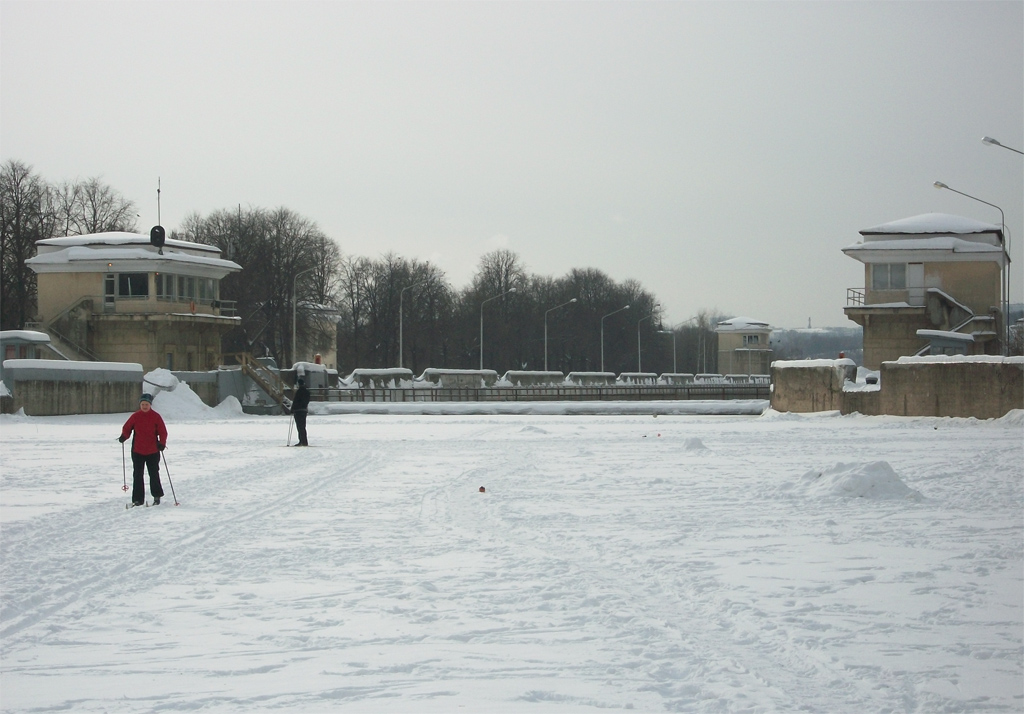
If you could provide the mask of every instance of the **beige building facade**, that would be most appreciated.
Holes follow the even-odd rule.
[[[222,259],[216,247],[168,239],[158,248],[143,234],[115,232],[40,240],[36,256],[25,262],[38,276],[38,311],[33,328],[47,332],[56,347],[73,359],[140,363],[146,369],[200,370],[215,369],[221,362],[221,338],[240,323],[231,303],[220,300],[220,279],[242,268],[234,262]]]
[[[770,373],[773,350],[770,345],[772,327],[766,322],[745,317],[735,317],[717,324],[715,331],[718,337],[718,372],[724,375],[766,375]]]
[[[906,356],[930,353],[930,341],[926,335],[944,332],[969,336],[967,354],[1000,354],[1002,350],[1003,316],[1003,272],[1008,264],[1001,227],[954,215],[931,213],[896,221],[860,231],[863,240],[842,250],[846,254],[864,264],[864,288],[849,288],[845,314],[864,329],[864,366],[878,370],[883,362]]]

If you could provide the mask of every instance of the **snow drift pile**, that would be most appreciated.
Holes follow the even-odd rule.
[[[865,463],[838,463],[824,470],[815,469],[805,473],[797,485],[788,485],[783,487],[783,491],[793,491],[803,495],[817,497],[828,497],[863,498],[871,500],[907,500],[920,501],[923,497],[921,493],[907,486],[887,461],[875,461]]]
[[[146,374],[143,379],[145,388],[155,391],[153,407],[166,419],[184,420],[203,419],[213,416],[227,418],[243,415],[241,404],[235,397],[229,396],[216,407],[207,406],[198,395],[185,382],[181,382],[168,371],[163,369],[158,369]]]

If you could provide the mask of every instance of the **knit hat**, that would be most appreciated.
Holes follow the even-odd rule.
[[[151,394],[147,393],[143,393],[140,398],[140,403],[144,401],[147,402],[152,403],[153,401],[153,397]]]
[[[297,385],[300,386],[304,386],[304,379],[300,377],[300,378],[297,379]]]

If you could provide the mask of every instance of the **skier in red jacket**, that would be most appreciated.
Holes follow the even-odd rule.
[[[140,399],[140,409],[132,414],[123,426],[119,441],[123,444],[134,431],[131,452],[133,467],[133,485],[132,498],[133,506],[140,506],[144,504],[145,492],[143,476],[144,467],[148,470],[150,478],[150,491],[153,498],[153,505],[158,505],[164,493],[161,484],[159,472],[160,454],[167,445],[167,430],[162,418],[152,407],[153,396],[145,392]]]

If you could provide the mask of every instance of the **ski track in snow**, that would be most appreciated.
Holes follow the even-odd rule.
[[[179,507],[165,475],[161,506],[124,511],[115,436],[123,417],[1,418],[0,709],[5,712],[282,711],[589,711],[593,709],[700,712],[1017,712],[1024,709],[1022,428],[971,420],[846,417],[763,418],[678,416],[312,416],[309,449],[281,449],[287,421],[278,417],[170,423],[169,464]],[[794,487],[811,468],[886,460],[921,501],[810,496]]]

